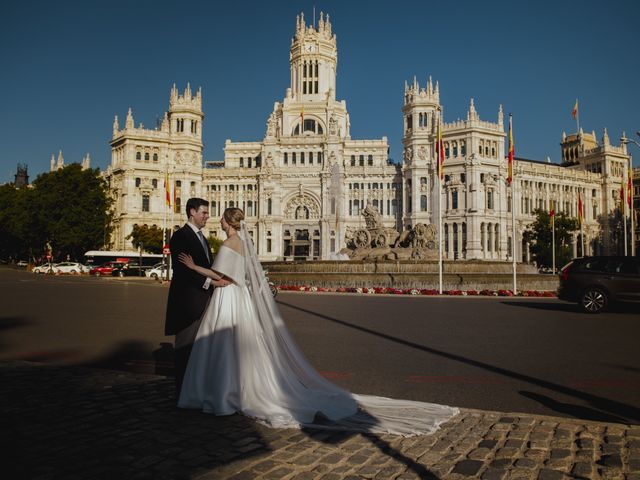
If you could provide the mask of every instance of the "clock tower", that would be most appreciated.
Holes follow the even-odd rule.
[[[306,26],[303,13],[296,18],[296,31],[290,49],[291,81],[291,90],[293,98],[298,101],[307,100],[320,100],[335,99],[337,58],[336,37],[332,32],[329,16],[321,13],[317,28],[312,25]]]

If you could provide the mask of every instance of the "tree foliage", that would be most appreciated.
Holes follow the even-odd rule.
[[[219,238],[212,235],[208,235],[210,236],[207,239],[208,243],[211,248],[214,255],[218,252],[219,249],[223,242],[223,240]]]
[[[80,260],[86,251],[100,248],[108,241],[111,231],[111,200],[108,193],[108,188],[98,169],[83,170],[79,164],[71,164],[57,171],[39,175],[30,187],[17,189],[11,184],[0,186],[0,253],[3,257],[22,258],[39,258],[44,255],[47,243],[51,244],[54,261],[69,258]]]
[[[132,232],[126,238],[132,240],[132,244],[136,248],[142,247],[144,251],[152,253],[162,253],[163,245],[163,240],[162,229],[154,225],[150,227],[146,225],[138,226],[140,225],[134,225]]]
[[[549,213],[540,209],[535,210],[536,220],[530,225],[525,233],[525,238],[532,243],[530,248],[534,260],[538,266],[552,268],[552,223]],[[555,216],[555,244],[556,268],[563,266],[571,260],[573,256],[571,245],[572,233],[578,230],[579,228],[577,219],[568,216],[563,213],[557,213]]]

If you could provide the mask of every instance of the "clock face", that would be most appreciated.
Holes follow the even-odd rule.
[[[307,43],[309,44],[305,44],[304,50],[306,51],[304,52],[308,52],[310,53],[315,51],[315,45],[313,44]]]

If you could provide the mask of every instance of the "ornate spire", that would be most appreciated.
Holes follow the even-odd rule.
[[[469,109],[467,115],[467,120],[476,120],[478,119],[478,115],[476,109],[475,110],[474,99],[472,98],[471,97],[470,102]]]
[[[89,169],[90,167],[90,155],[88,152],[84,158],[83,156],[82,165],[82,169],[85,170]]]
[[[607,129],[605,126],[602,139],[603,145],[610,145],[610,140],[608,134]]]
[[[166,132],[170,131],[169,130],[169,123],[168,116],[167,112],[165,112],[163,118],[161,126],[161,131]]]
[[[55,167],[55,155],[53,154],[51,155],[50,164],[50,171],[54,171]]]
[[[57,162],[57,168],[62,168],[64,165],[64,159],[62,154],[62,150],[59,150],[59,152]]]
[[[125,129],[133,129],[134,127],[134,122],[132,114],[132,110],[131,107],[129,107],[126,119],[125,125]]]
[[[439,83],[437,80],[436,82],[434,94],[436,97],[439,97]]]
[[[113,135],[114,137],[118,134],[119,130],[118,116],[116,115],[115,114],[113,125]]]
[[[429,76],[427,84],[427,94],[429,95],[433,95],[433,87],[432,78],[433,77]]]
[[[498,123],[501,129],[502,127],[503,129],[504,121],[504,116],[503,107],[501,103],[499,106],[498,119]]]

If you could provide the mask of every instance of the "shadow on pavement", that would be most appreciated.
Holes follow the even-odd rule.
[[[451,360],[469,365],[513,379],[583,400],[592,406],[622,419],[626,422],[637,423],[640,419],[640,408],[586,392],[532,376],[520,373],[460,355],[440,350],[399,338],[364,327],[357,325],[288,303],[281,301],[277,302],[282,305],[331,322],[341,325],[403,345]]]
[[[0,380],[3,392],[0,401],[3,418],[1,448],[5,458],[11,459],[5,466],[4,478],[97,478],[112,479],[133,478],[146,479],[157,478],[190,479],[216,469],[222,469],[238,460],[245,460],[272,450],[252,420],[237,415],[220,417],[175,409],[172,381],[164,379],[150,380],[147,376],[75,367],[21,364],[0,367]]]
[[[580,405],[560,402],[550,397],[533,392],[527,391],[519,391],[518,393],[523,396],[538,402],[548,408],[565,415],[571,416],[575,418],[601,422],[620,423],[626,423],[626,420],[623,418]]]
[[[542,301],[530,302],[514,300],[507,300],[500,303],[510,306],[529,308],[542,310],[572,312],[581,314],[591,318],[603,318],[608,314],[616,313],[617,314],[629,314],[640,313],[640,305],[629,303],[616,303],[610,304],[606,311],[600,314],[592,315],[593,314],[584,313],[576,303],[562,302],[546,302]]]

